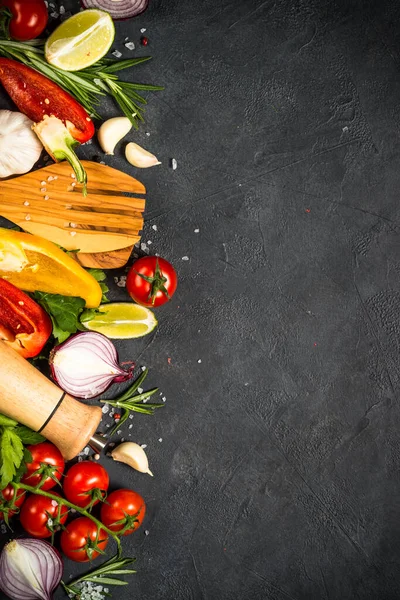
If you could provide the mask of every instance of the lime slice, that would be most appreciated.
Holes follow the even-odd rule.
[[[154,313],[147,308],[133,303],[108,303],[100,306],[99,311],[91,320],[82,323],[85,328],[103,334],[111,339],[126,339],[142,337],[154,330],[158,323]]]
[[[113,42],[115,35],[115,30],[111,15],[96,8],[77,13],[62,23],[49,37],[45,46],[45,56],[48,62],[57,68],[67,71],[77,71],[93,65],[107,53]]]

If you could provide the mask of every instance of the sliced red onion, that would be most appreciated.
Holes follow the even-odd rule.
[[[103,10],[109,13],[114,20],[125,20],[136,16],[144,12],[148,5],[149,0],[81,0],[81,3],[84,8],[94,9],[92,8]]]
[[[103,392],[114,382],[122,382],[130,379],[133,375],[134,364],[132,362],[127,371],[119,365],[117,352],[112,342],[105,336],[96,332],[82,332],[70,338],[62,344],[54,348],[50,355],[50,365],[53,378],[64,391],[75,397],[88,399],[97,396]]]
[[[15,539],[8,543],[4,548],[0,556],[0,589],[13,600],[52,600],[52,593],[58,585],[62,577],[63,567],[61,557],[55,548],[45,540],[29,539]]]

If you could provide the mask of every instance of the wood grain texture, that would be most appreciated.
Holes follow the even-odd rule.
[[[4,342],[0,340],[0,362],[2,369],[0,380],[0,412],[37,431],[42,427],[61,398],[63,391],[27,361],[18,354]],[[87,444],[90,438],[96,430],[100,422],[102,414],[100,407],[88,406],[71,397],[67,394],[56,412],[42,432],[44,436],[58,447],[66,460],[74,458]]]
[[[85,198],[82,193],[82,186],[76,183],[71,167],[67,162],[53,164],[23,176],[3,181],[0,190],[0,214],[29,232],[42,236],[62,246],[68,250],[80,250],[82,254],[97,253],[96,266],[113,263],[119,266],[123,257],[129,252],[118,253],[114,263],[107,253],[131,247],[139,240],[143,224],[143,214],[146,200],[142,197],[128,197],[127,193],[143,196],[146,191],[142,183],[127,174],[107,166],[89,161],[82,161],[88,176],[88,193]],[[84,262],[89,260],[85,255],[81,260]]]

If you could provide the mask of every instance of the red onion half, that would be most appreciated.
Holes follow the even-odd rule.
[[[8,543],[4,548],[0,557],[0,589],[13,600],[32,600],[36,599],[47,600],[52,600],[52,593],[61,580],[63,569],[61,557],[51,544],[43,540],[25,539],[16,539]]]
[[[123,382],[133,377],[134,362],[130,364],[129,369],[125,370],[119,365],[117,352],[112,342],[105,336],[96,332],[83,332],[72,337],[52,350],[49,361],[53,378],[64,391],[73,396],[87,399],[97,396],[103,392],[114,382]]]
[[[137,16],[146,10],[149,0],[81,0],[81,3],[84,8],[94,9],[93,8],[102,10],[108,12],[114,20],[125,20]]]

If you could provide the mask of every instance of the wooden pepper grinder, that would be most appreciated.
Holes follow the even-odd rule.
[[[59,448],[65,460],[73,459],[88,443],[98,449],[102,448],[106,445],[102,437],[94,435],[102,416],[102,411],[100,407],[85,405],[67,394],[45,376],[5,343],[0,340],[0,363],[2,371],[0,378],[0,412],[40,433]]]

